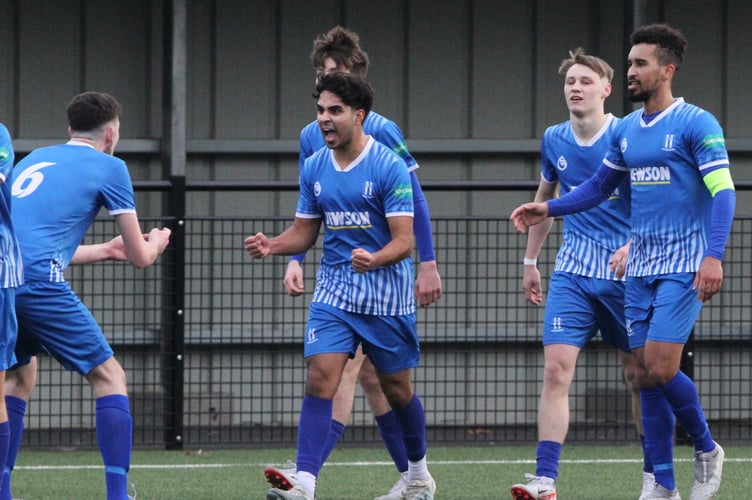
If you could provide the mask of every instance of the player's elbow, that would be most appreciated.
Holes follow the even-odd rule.
[[[129,262],[135,267],[139,269],[143,269],[152,265],[156,260],[158,254],[153,254],[146,252],[139,252],[134,254],[129,254]]]

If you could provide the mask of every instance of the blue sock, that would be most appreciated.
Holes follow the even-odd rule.
[[[24,428],[24,415],[28,404],[22,399],[11,396],[6,396],[5,400],[9,421],[10,433],[8,455],[5,464],[2,485],[0,489],[0,500],[12,500],[11,487],[11,474],[15,464],[20,448],[21,440]]]
[[[653,467],[646,449],[645,443],[645,439],[644,435],[640,435],[641,444],[643,455],[643,471],[647,473],[653,473]]]
[[[539,442],[537,447],[536,466],[536,476],[545,476],[556,480],[558,475],[558,469],[562,447],[562,444],[557,442],[544,440]]]
[[[693,381],[680,370],[675,377],[660,389],[671,406],[674,413],[693,442],[696,451],[711,451],[715,448],[715,444],[711,436],[705,416],[702,409],[696,387]]]
[[[127,477],[130,464],[132,444],[132,419],[130,413],[128,396],[115,394],[101,397],[96,399],[96,430],[97,440],[104,464],[107,495],[107,500],[127,500]]]
[[[2,470],[5,470],[5,465],[7,460],[9,448],[10,439],[11,435],[9,421],[4,422],[0,423],[0,466],[2,466]],[[4,478],[5,474],[0,477],[0,481],[4,482]],[[2,485],[0,482],[0,489]]]
[[[305,395],[303,400],[300,415],[297,445],[297,454],[296,463],[298,471],[305,471],[318,476],[322,463],[322,452],[329,438],[332,427],[332,400]]]
[[[660,389],[656,388],[640,389],[640,395],[642,410],[643,426],[645,437],[645,450],[653,466],[655,481],[671,491],[676,488],[673,464],[673,447],[675,418],[670,405]]]
[[[405,443],[402,435],[399,421],[395,412],[392,410],[380,416],[376,416],[375,419],[386,448],[400,473],[406,472],[408,469],[407,451],[405,447]]]
[[[423,406],[416,393],[410,401],[404,408],[398,409],[393,409],[399,421],[408,460],[415,462],[420,460],[425,457],[427,447],[425,433],[425,415]]]
[[[323,450],[321,458],[321,464],[325,463],[334,448],[343,434],[346,426],[342,423],[336,420],[332,419],[331,422],[331,426],[327,441]]]

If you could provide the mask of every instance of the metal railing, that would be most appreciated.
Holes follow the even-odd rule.
[[[302,345],[308,299],[287,297],[281,285],[287,259],[251,260],[242,249],[243,237],[260,230],[274,235],[288,225],[289,218],[257,218],[187,217],[180,221],[166,220],[181,235],[155,266],[141,271],[116,262],[72,268],[68,279],[103,327],[128,375],[134,421],[134,446],[159,448],[293,445],[305,374]],[[451,217],[433,219],[435,244],[446,294],[440,303],[418,312],[423,358],[413,377],[426,409],[431,442],[530,442],[536,439],[535,423],[543,361],[539,338],[543,310],[527,304],[520,290],[521,268],[519,262],[525,243],[506,220],[477,217]],[[736,219],[726,255],[724,291],[704,307],[684,369],[694,375],[715,436],[726,441],[746,442],[752,440],[752,346],[749,342],[752,310],[751,275],[752,219]],[[629,410],[629,399],[615,352],[596,340],[582,352],[571,392],[571,429],[567,441],[637,440]],[[88,386],[78,375],[66,372],[46,357],[40,363],[39,385],[27,412],[26,447],[95,446],[93,403]],[[347,443],[374,443],[380,441],[363,398],[358,395],[349,429],[342,440]],[[549,276],[559,239],[560,224],[556,225],[539,260],[542,275]],[[101,241],[112,237],[117,228],[111,220],[97,220],[86,241]],[[307,256],[306,277],[312,290],[318,246]]]

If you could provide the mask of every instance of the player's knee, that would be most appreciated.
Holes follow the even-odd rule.
[[[358,376],[358,381],[362,388],[364,392],[369,393],[381,391],[381,387],[380,382],[377,375],[375,371],[371,370],[361,370]]]
[[[544,384],[550,388],[557,388],[568,389],[571,380],[572,374],[559,363],[546,363],[544,367]]]

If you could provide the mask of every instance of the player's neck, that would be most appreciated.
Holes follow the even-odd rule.
[[[356,160],[368,143],[369,136],[362,134],[357,134],[346,144],[342,147],[333,150],[334,159],[339,167],[343,170],[347,168],[352,162]]]
[[[674,103],[674,98],[670,87],[665,87],[651,95],[644,103],[643,112],[646,114],[656,114],[666,109]]]
[[[573,132],[580,140],[587,142],[600,131],[608,116],[605,112],[599,110],[598,112],[590,113],[583,115],[570,114],[570,121]]]

